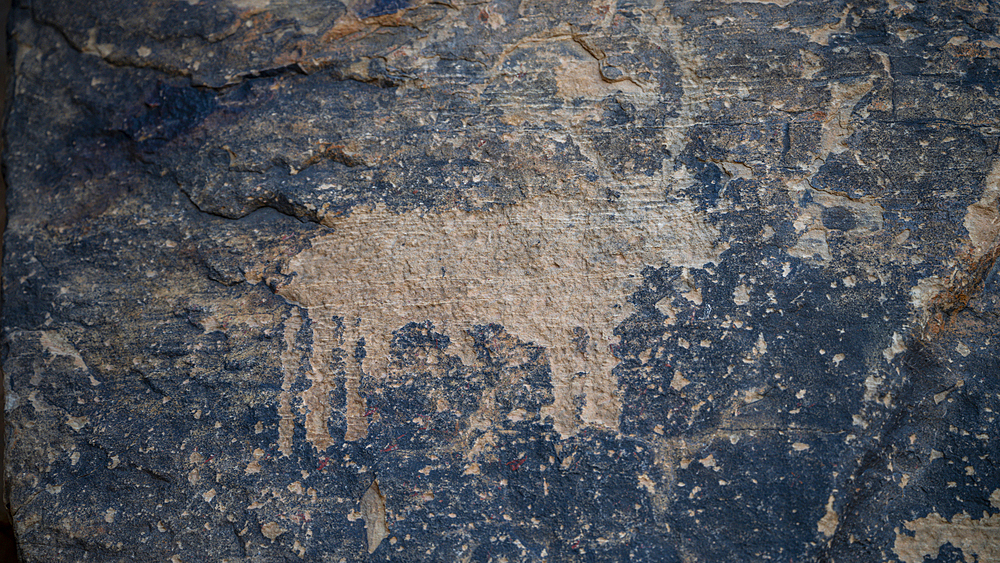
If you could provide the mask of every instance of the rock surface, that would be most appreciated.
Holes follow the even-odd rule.
[[[6,131],[9,220],[4,267],[3,366],[7,379],[7,475],[22,561],[761,561],[994,561],[1000,541],[998,258],[1000,9],[985,1],[595,1],[591,2],[368,0],[308,2],[294,0],[110,1],[24,0],[12,12],[15,82]]]

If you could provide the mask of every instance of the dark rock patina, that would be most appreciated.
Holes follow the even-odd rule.
[[[115,561],[857,561],[992,560],[1000,555],[998,306],[1000,8],[989,2],[704,1],[517,2],[198,0],[163,2],[23,0],[11,12],[15,73],[4,163],[10,190],[3,276],[3,369],[7,379],[7,477],[16,533],[24,562]]]

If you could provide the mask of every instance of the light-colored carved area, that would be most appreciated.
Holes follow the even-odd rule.
[[[828,538],[834,535],[839,524],[839,515],[834,509],[835,496],[831,494],[825,507],[826,512],[817,525],[818,531]]]
[[[935,512],[926,517],[905,523],[904,527],[915,535],[911,536],[901,531],[897,531],[894,547],[896,554],[903,563],[919,563],[924,561],[926,557],[937,558],[940,547],[949,542],[955,547],[962,550],[966,561],[1000,561],[1000,515],[989,516],[985,514],[978,520],[965,513],[955,515],[950,521]]]
[[[1000,199],[1000,159],[993,161],[990,170],[983,182],[983,190],[978,200],[966,208],[967,212],[962,223],[968,234],[968,238],[964,245],[963,255],[973,261],[981,260],[995,250],[1000,242],[1000,211],[997,204]],[[933,275],[926,278],[920,279],[910,292],[910,303],[921,319],[927,319],[931,313],[935,303],[946,295],[954,283],[954,277],[950,279],[937,275]]]
[[[377,481],[373,481],[361,499],[361,514],[365,522],[368,547],[368,552],[373,553],[385,538],[389,536],[386,518],[386,507],[385,498],[379,488]]]
[[[993,164],[990,172],[984,182],[984,189],[979,200],[967,208],[967,213],[964,220],[964,225],[968,232],[974,256],[978,257],[985,254],[995,246],[1000,235],[1000,210],[998,210],[998,199],[1000,199],[1000,160],[996,160]]]
[[[56,331],[40,331],[40,344],[45,351],[55,357],[67,357],[71,359],[75,369],[88,369],[79,352],[63,335]]]
[[[285,349],[282,353],[281,358],[283,373],[282,390],[279,396],[279,450],[285,458],[291,455],[292,440],[294,428],[294,416],[292,410],[292,395],[290,391],[296,377],[299,356],[295,353],[296,337],[302,325],[302,318],[297,310],[293,310],[291,316],[285,321],[284,336]]]
[[[322,451],[332,444],[327,427],[329,390],[336,375],[329,366],[338,335],[332,318],[343,318],[343,348],[350,351],[363,340],[366,353],[361,367],[348,353],[345,386],[348,441],[366,437],[366,423],[357,387],[361,368],[374,378],[384,378],[389,370],[391,333],[411,322],[429,321],[452,341],[447,351],[473,366],[476,358],[467,330],[478,324],[499,323],[519,339],[545,347],[552,374],[554,402],[543,411],[563,437],[575,434],[582,424],[616,430],[621,409],[616,380],[613,376],[615,329],[633,310],[626,300],[641,279],[640,272],[646,265],[701,267],[717,258],[716,234],[689,200],[664,200],[665,185],[627,193],[614,203],[599,195],[594,185],[582,184],[578,194],[538,194],[514,205],[478,211],[411,212],[397,213],[382,206],[354,209],[349,216],[328,219],[333,232],[312,240],[312,247],[295,257],[286,268],[292,279],[277,292],[306,309],[312,322],[311,388],[301,397],[309,410],[306,420],[308,441]],[[581,413],[574,404],[576,398],[585,399]]]
[[[857,220],[857,225],[851,229],[852,235],[863,237],[879,231],[883,228],[883,207],[871,196],[858,198],[814,188],[812,180],[829,158],[848,150],[848,141],[856,131],[857,123],[853,118],[855,110],[864,96],[872,90],[877,74],[873,74],[866,80],[850,83],[833,83],[828,86],[829,100],[822,113],[826,116],[822,121],[820,143],[812,162],[804,167],[805,176],[801,179],[795,179],[787,185],[789,193],[797,202],[800,212],[794,223],[799,238],[796,244],[788,249],[790,256],[810,260],[831,261],[833,257],[828,244],[828,229],[823,225],[822,217],[824,210],[840,207],[850,211]]]
[[[482,210],[413,211],[398,213],[381,206],[353,208],[348,216],[327,215],[321,220],[332,232],[312,240],[312,247],[295,257],[283,272],[293,276],[277,293],[307,310],[313,336],[308,389],[300,397],[308,412],[305,422],[308,441],[321,452],[334,443],[328,428],[331,389],[343,384],[346,404],[334,406],[346,417],[345,441],[361,440],[367,436],[366,405],[358,391],[362,373],[383,380],[389,372],[391,333],[411,322],[430,322],[451,340],[447,352],[473,367],[477,358],[467,331],[476,325],[498,323],[522,341],[545,347],[552,375],[553,403],[536,414],[549,419],[563,438],[575,435],[583,425],[618,430],[621,403],[615,378],[614,329],[633,311],[627,301],[645,266],[671,265],[697,268],[714,261],[726,246],[691,201],[677,194],[694,181],[683,166],[675,172],[666,160],[660,174],[652,178],[632,173],[613,179],[605,170],[597,181],[576,180],[576,192],[530,187],[526,199],[505,207],[487,205]],[[517,124],[553,120],[570,126],[594,111],[597,102],[613,90],[643,108],[659,99],[652,86],[630,78],[612,83],[602,78],[599,64],[604,55],[566,27],[524,39],[510,50],[537,46],[539,58],[551,63],[561,96],[590,100],[580,108],[554,111],[514,102],[506,113]],[[681,69],[683,93],[677,115],[662,132],[662,145],[677,154],[683,150],[685,134],[704,102],[706,86],[695,71],[702,61],[682,43],[679,23],[666,16],[659,23],[669,30],[662,47],[670,51]],[[583,155],[600,169],[602,159],[586,135],[569,134]],[[334,347],[344,350],[342,372],[330,368]],[[623,191],[619,199],[610,198],[602,188],[610,184]],[[354,350],[363,342],[364,360],[355,359]]]

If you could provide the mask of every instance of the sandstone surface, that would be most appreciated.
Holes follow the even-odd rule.
[[[374,0],[93,0],[21,0],[10,16],[14,77],[5,133],[9,216],[3,270],[3,339],[10,504],[23,562],[534,561],[987,561],[998,557],[1000,400],[998,237],[1000,230],[1000,6],[976,1]]]

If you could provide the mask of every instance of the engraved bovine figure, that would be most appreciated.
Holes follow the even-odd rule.
[[[544,347],[551,372],[554,401],[538,413],[565,437],[590,424],[616,431],[621,408],[617,383],[613,375],[615,328],[633,311],[627,300],[646,265],[702,266],[715,258],[717,233],[705,223],[691,202],[680,198],[664,199],[668,186],[634,188],[615,200],[597,195],[597,186],[583,186],[575,193],[540,193],[513,205],[464,210],[395,212],[381,205],[355,208],[348,214],[325,221],[332,231],[311,240],[311,247],[293,258],[285,268],[290,280],[277,291],[302,309],[312,322],[311,387],[299,396],[310,411],[306,418],[307,439],[321,451],[335,443],[326,426],[330,410],[330,391],[342,382],[346,396],[343,412],[347,421],[345,441],[366,438],[365,401],[357,392],[362,372],[376,379],[388,375],[392,332],[411,322],[428,322],[451,339],[447,352],[473,366],[476,357],[467,331],[475,325],[497,323],[524,342]],[[330,358],[336,348],[351,350],[363,342],[364,353],[347,356],[345,377],[331,372]],[[286,388],[282,404],[286,441],[291,439],[290,395]],[[298,332],[302,320],[291,320],[285,329]]]

